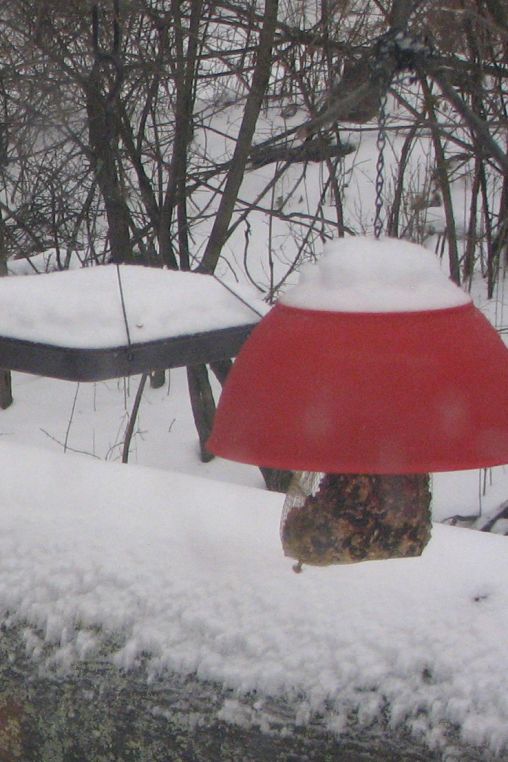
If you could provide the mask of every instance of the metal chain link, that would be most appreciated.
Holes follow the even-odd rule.
[[[376,143],[377,153],[376,172],[375,189],[376,193],[375,202],[374,233],[376,239],[380,238],[383,228],[383,217],[382,219],[383,205],[384,175],[385,163],[384,154],[386,142],[386,112],[387,96],[386,91],[381,97],[380,101],[378,121],[378,133]]]

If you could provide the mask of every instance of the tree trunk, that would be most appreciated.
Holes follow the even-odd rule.
[[[121,189],[116,166],[114,143],[115,136],[113,104],[108,102],[105,96],[101,93],[98,67],[94,67],[86,86],[86,102],[88,121],[89,140],[94,172],[104,201],[109,232],[109,239],[111,250],[111,260],[118,263],[123,261],[131,252],[131,246],[129,226],[130,220],[130,213]]]
[[[12,388],[12,382],[10,370],[0,369],[0,409],[6,409],[13,403]],[[7,276],[7,256],[5,247],[4,222],[2,214],[0,209],[0,277],[4,277]]]
[[[120,263],[131,256],[130,222],[131,216],[119,179],[117,163],[118,156],[117,147],[120,119],[118,101],[124,77],[123,61],[121,57],[121,29],[119,0],[113,0],[112,34],[113,38],[111,50],[106,53],[100,48],[100,17],[97,0],[92,5],[92,42],[95,60],[88,77],[83,83],[85,93],[91,163],[104,201],[108,226],[112,262]],[[105,65],[109,67],[111,76],[105,76]]]
[[[448,244],[449,266],[451,279],[459,286],[461,285],[460,274],[460,261],[457,242],[457,234],[451,188],[449,173],[447,167],[445,153],[438,124],[438,120],[434,106],[434,101],[432,93],[426,79],[422,77],[421,82],[426,107],[430,122],[431,135],[435,158],[435,168],[436,176],[442,196],[446,223],[446,236]]]
[[[299,564],[325,565],[420,555],[430,538],[431,524],[429,478],[428,474],[390,475],[323,474],[303,474],[288,495],[282,525],[282,541],[285,554],[298,560]]]

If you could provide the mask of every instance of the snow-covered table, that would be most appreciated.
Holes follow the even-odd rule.
[[[132,266],[96,267],[24,277],[0,278],[0,367],[68,380],[81,381],[101,380],[147,371],[215,361],[235,356],[267,306],[240,287],[225,286],[211,276]]]

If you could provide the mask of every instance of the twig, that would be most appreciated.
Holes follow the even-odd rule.
[[[55,442],[59,445],[63,447],[67,450],[72,452],[89,456],[99,460],[102,459],[97,455],[95,453],[84,450],[77,449],[64,444],[64,443],[41,427],[38,429],[50,439]]]
[[[80,384],[78,381],[76,388],[71,410],[64,441],[63,446],[65,454],[68,448],[68,442],[70,434],[70,430],[72,425],[76,404],[80,386]]]
[[[483,144],[486,155],[489,155],[498,165],[504,173],[508,173],[508,156],[496,141],[490,132],[487,123],[473,112],[456,92],[448,80],[445,71],[436,67],[431,66],[427,66],[425,73],[436,82],[445,97],[454,107],[463,118],[470,129],[475,135],[478,140],[479,144]],[[423,73],[420,69],[419,74]]]
[[[146,372],[142,374],[136,394],[126,430],[125,435],[122,453],[122,463],[127,463],[128,461],[130,444],[133,436],[134,428],[140,405],[145,385],[149,374]]]
[[[508,502],[504,502],[497,510],[497,511],[480,529],[484,532],[488,532],[492,531],[494,527],[498,520],[504,519],[508,519]]]

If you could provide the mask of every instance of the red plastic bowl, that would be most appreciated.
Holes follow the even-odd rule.
[[[275,468],[344,473],[413,473],[475,468],[508,463],[508,351],[494,329],[472,303],[446,309],[416,312],[364,313],[312,311],[277,304],[259,324],[242,349],[232,369],[220,401],[208,446],[214,454],[230,459]]]

